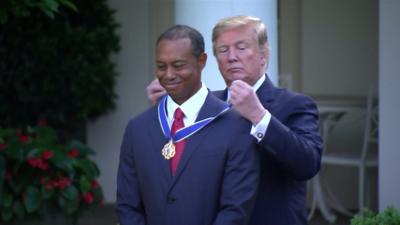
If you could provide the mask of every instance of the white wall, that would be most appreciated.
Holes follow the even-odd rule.
[[[400,166],[400,144],[399,140],[400,136],[399,132],[400,126],[400,93],[399,89],[400,85],[400,17],[400,1],[396,0],[380,0],[379,9],[380,20],[379,24],[380,28],[379,33],[379,45],[380,49],[379,66],[380,95],[379,99],[380,103],[379,118],[379,173],[379,210],[384,210],[387,206],[393,204],[400,209],[400,180],[399,176]]]
[[[105,197],[105,202],[115,202],[116,196],[116,177],[119,158],[120,146],[124,130],[128,120],[142,111],[148,106],[145,93],[145,88],[149,82],[149,69],[153,64],[149,60],[149,21],[148,17],[149,13],[149,3],[145,0],[125,1],[127,0],[113,0],[109,3],[112,8],[117,9],[116,19],[121,25],[118,31],[121,39],[121,51],[116,55],[114,59],[117,63],[117,69],[119,73],[119,77],[117,78],[116,91],[119,97],[116,103],[116,109],[114,112],[88,124],[87,139],[88,145],[96,151],[95,161],[97,162],[101,172],[100,181],[104,191]]]

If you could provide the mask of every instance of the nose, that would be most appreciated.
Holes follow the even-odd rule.
[[[237,56],[235,50],[231,49],[233,50],[229,50],[228,53],[228,60],[229,62],[233,62],[237,61]]]
[[[175,78],[175,74],[174,70],[170,67],[167,68],[169,69],[166,69],[165,77],[169,79],[173,79]]]

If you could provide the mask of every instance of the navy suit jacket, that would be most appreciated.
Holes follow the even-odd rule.
[[[227,224],[231,225],[247,223],[254,205],[259,175],[258,157],[254,145],[254,139],[248,133],[251,125],[234,110],[227,111],[201,130],[187,139],[184,151],[175,175],[171,177],[169,163],[161,154],[161,150],[168,140],[164,137],[158,120],[157,105],[131,120],[126,128],[121,148],[120,159],[117,181],[117,211],[121,225],[139,225],[143,224],[154,225],[190,225]],[[217,115],[224,107],[225,103],[209,93],[206,100],[199,113],[197,120]]]
[[[318,132],[318,111],[316,106],[312,99],[302,94],[296,93],[280,88],[274,86],[266,75],[266,80],[256,92],[262,104],[272,115],[270,122],[265,135],[261,141],[257,144],[257,148],[260,155],[261,175],[260,179],[258,196],[250,224],[255,225],[303,225],[308,224],[307,218],[306,197],[306,181],[316,175],[320,168],[320,164],[322,151],[322,140]],[[215,95],[221,99],[226,99],[227,90],[214,92]]]

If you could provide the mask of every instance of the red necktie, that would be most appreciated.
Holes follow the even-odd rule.
[[[176,143],[175,144],[175,149],[176,153],[175,153],[174,157],[171,158],[170,166],[171,170],[171,174],[174,175],[176,170],[179,163],[179,161],[182,155],[185,144],[185,141],[183,140]],[[177,130],[184,127],[184,121],[183,123],[184,114],[180,108],[177,108],[175,111],[174,116],[174,120],[172,125],[171,130],[172,135],[174,135]]]

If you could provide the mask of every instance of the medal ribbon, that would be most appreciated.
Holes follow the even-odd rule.
[[[230,107],[227,105],[221,112],[216,115],[217,116],[207,118],[196,122],[190,126],[185,127],[176,131],[175,135],[172,138],[173,142],[175,143],[185,139],[197,132],[210,123],[220,115],[227,111]],[[168,124],[167,116],[165,108],[166,104],[167,96],[164,96],[160,102],[158,106],[158,116],[161,127],[164,134],[167,139],[171,139],[171,132],[170,128]]]

